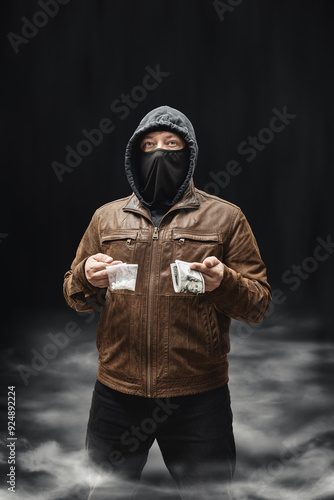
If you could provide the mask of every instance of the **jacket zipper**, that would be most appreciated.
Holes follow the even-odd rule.
[[[152,237],[153,241],[152,256],[151,265],[151,269],[148,292],[148,312],[147,335],[147,381],[146,385],[147,397],[151,398],[152,375],[151,364],[151,342],[152,310],[153,294],[154,276],[156,264],[156,253],[157,247],[156,242],[159,238],[159,227],[154,226],[153,235]],[[127,211],[140,214],[152,223],[152,221],[147,215],[142,213],[142,211],[137,209],[132,208],[125,211]],[[162,217],[159,226],[167,214],[178,209],[173,207]]]
[[[152,311],[153,291],[154,279],[156,263],[156,257],[157,245],[156,243],[159,237],[159,231],[158,227],[154,227],[153,236],[152,256],[151,265],[151,269],[148,294],[148,313],[147,336],[147,397],[151,397],[151,380],[152,376],[151,369],[151,341]]]

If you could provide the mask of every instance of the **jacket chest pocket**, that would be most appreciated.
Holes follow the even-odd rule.
[[[132,230],[113,230],[111,231],[106,231],[102,232],[101,241],[101,251],[106,254],[110,256],[115,260],[120,260],[125,263],[133,263],[133,261],[135,250],[136,242],[138,235],[138,231]]]
[[[183,260],[189,262],[202,262],[207,256],[215,256],[221,261],[223,257],[223,249],[219,233],[215,232],[200,232],[190,231],[179,229],[181,230],[173,230],[173,259]]]

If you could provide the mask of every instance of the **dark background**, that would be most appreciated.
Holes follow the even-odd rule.
[[[243,0],[219,14],[212,1],[186,0],[140,1],[70,0],[33,36],[15,52],[7,36],[9,31],[22,36],[23,16],[30,21],[41,8],[36,0],[4,2],[1,17],[2,38],[1,115],[2,141],[0,246],[2,286],[2,343],[6,359],[12,362],[4,377],[12,377],[14,363],[27,362],[32,346],[42,346],[41,333],[63,328],[65,316],[71,314],[62,296],[63,276],[73,260],[77,246],[96,208],[111,200],[131,194],[124,172],[124,151],[129,138],[143,116],[154,107],[166,104],[184,112],[194,124],[200,149],[194,183],[202,190],[213,180],[209,172],[220,174],[230,160],[238,160],[243,172],[231,178],[226,188],[216,185],[216,194],[241,207],[249,220],[268,270],[269,283],[285,296],[284,304],[277,306],[270,320],[272,325],[284,325],[288,313],[291,337],[311,337],[319,346],[332,339],[333,277],[333,254],[301,279],[295,292],[282,278],[283,273],[303,263],[305,258],[312,257],[319,237],[325,240],[333,233],[333,47],[333,9],[330,1],[286,0]],[[66,146],[76,147],[84,138],[82,129],[94,130],[103,118],[110,118],[116,128],[70,172],[64,173],[60,183],[52,166],[53,162],[65,163]],[[238,150],[239,144],[269,125],[274,108],[282,112],[284,107],[296,117],[250,162]],[[111,110],[111,103],[141,84],[149,66],[154,68],[170,74],[141,101],[134,104],[126,117]],[[29,398],[38,393],[30,386]]]
[[[6,2],[2,16],[3,41],[2,104],[3,108],[2,189],[1,233],[9,235],[1,240],[4,280],[10,307],[65,307],[61,291],[63,274],[69,267],[80,239],[95,209],[108,201],[130,194],[123,168],[124,149],[130,136],[142,117],[154,107],[164,104],[181,109],[194,123],[200,148],[199,162],[195,177],[196,187],[203,188],[211,179],[208,172],[224,170],[228,160],[238,160],[243,169],[240,175],[233,177],[225,189],[218,187],[218,195],[240,206],[251,224],[267,267],[271,284],[289,293],[289,286],[282,284],[281,274],[313,253],[318,235],[325,239],[331,231],[333,212],[332,182],[333,178],[333,49],[332,10],[329,1],[245,1],[225,12],[223,22],[211,1],[72,1],[59,7],[59,11],[27,44],[19,43],[17,55],[6,35],[11,32],[21,35],[24,15],[29,21],[41,9],[36,1]],[[324,317],[331,311],[333,258],[329,258],[303,280],[297,293],[290,293],[289,304],[315,309]],[[64,173],[61,184],[51,165],[54,160],[64,164],[67,144],[74,148],[84,137],[81,130],[97,128],[100,119],[111,118],[116,128],[70,173]],[[274,107],[282,112],[284,106],[297,117],[281,132],[249,163],[237,150],[239,144],[269,124]],[[169,75],[139,103],[126,116],[111,111],[110,104],[142,83],[148,65],[154,68],[158,65]]]

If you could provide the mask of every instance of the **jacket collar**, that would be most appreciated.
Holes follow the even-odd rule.
[[[173,211],[179,209],[186,209],[199,208],[201,204],[197,193],[194,186],[193,180],[192,179],[183,196],[169,211]],[[122,209],[124,211],[130,211],[140,213],[145,217],[149,217],[149,213],[140,201],[138,200],[137,196],[133,193],[130,197],[125,205]]]

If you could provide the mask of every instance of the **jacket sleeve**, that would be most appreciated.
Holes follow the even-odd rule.
[[[63,290],[64,296],[68,305],[77,311],[87,312],[96,310],[103,304],[106,291],[106,288],[102,289],[94,286],[90,284],[86,277],[84,268],[87,258],[97,253],[101,252],[100,242],[99,225],[96,211],[78,247],[75,258],[72,263],[70,270],[66,272],[64,279]]]
[[[255,238],[249,225],[243,213],[239,209],[231,226],[230,236],[224,248],[224,255],[223,259],[224,269],[223,279],[219,287],[212,291],[207,293],[209,301],[213,303],[218,312],[220,312],[232,318],[249,323],[258,323],[263,319],[269,307],[271,300],[271,289],[267,281],[266,268],[261,258],[259,250]]]

